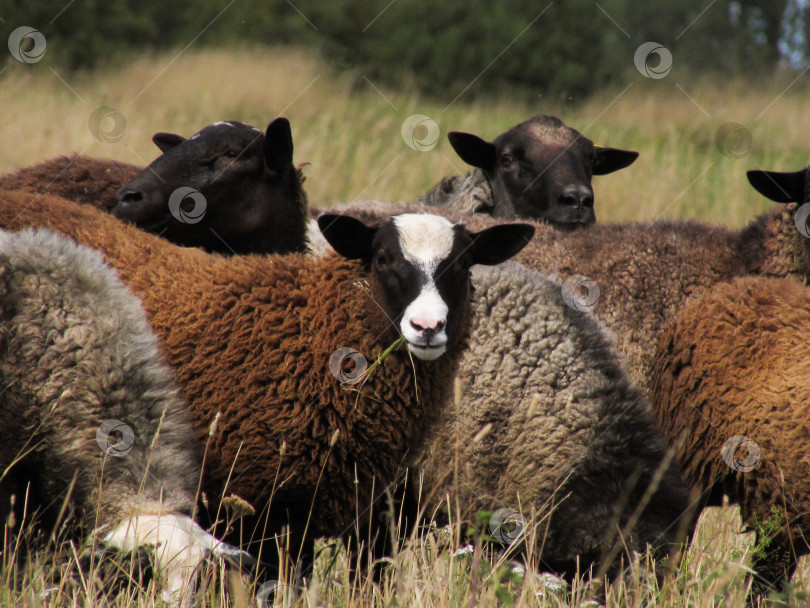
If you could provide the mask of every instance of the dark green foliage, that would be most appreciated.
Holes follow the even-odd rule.
[[[671,51],[675,73],[686,75],[705,72],[732,75],[756,75],[772,71],[779,63],[799,65],[808,57],[810,8],[798,0],[685,0],[680,2],[616,0],[508,1],[473,0],[440,2],[429,0],[179,0],[172,2],[161,0],[0,0],[0,33],[4,42],[15,28],[23,24],[40,30],[47,38],[47,53],[40,64],[84,68],[125,57],[135,52],[226,44],[232,45],[289,43],[318,48],[324,60],[324,69],[355,69],[357,76],[387,85],[404,83],[450,103],[455,97],[508,91],[528,99],[576,101],[605,85],[623,86],[639,76],[633,64],[634,51],[644,42],[656,41]],[[18,63],[7,54],[5,62]]]

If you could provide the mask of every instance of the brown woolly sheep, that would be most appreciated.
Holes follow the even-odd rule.
[[[490,142],[468,133],[450,132],[447,137],[454,149],[464,161],[477,168],[465,175],[444,178],[419,200],[429,205],[444,205],[469,213],[484,213],[500,218],[533,218],[566,228],[589,225],[595,222],[592,176],[607,174],[629,166],[638,156],[637,152],[595,146],[591,140],[553,116],[538,115],[511,128]]]
[[[753,566],[767,582],[780,581],[792,574],[798,556],[810,553],[810,457],[806,449],[810,432],[810,358],[806,339],[810,328],[810,290],[794,281],[759,277],[747,277],[716,285],[709,291],[690,301],[662,331],[653,368],[653,413],[664,432],[675,441],[686,480],[696,488],[711,495],[715,505],[724,494],[740,505],[744,521],[753,527],[774,518],[773,508],[780,509],[779,524],[764,558]],[[761,539],[762,527],[756,529]]]
[[[501,225],[475,235],[437,216],[409,216],[387,220],[374,230],[351,218],[320,218],[329,242],[346,257],[361,258],[365,265],[331,256],[318,260],[302,256],[251,256],[228,258],[174,245],[131,227],[94,208],[46,196],[33,200],[25,193],[3,191],[0,203],[0,227],[48,227],[101,250],[125,283],[139,297],[177,375],[201,446],[208,442],[204,484],[209,498],[218,498],[231,492],[256,505],[255,535],[245,541],[245,549],[277,536],[288,525],[291,554],[311,557],[311,538],[345,533],[404,466],[413,461],[447,398],[469,330],[470,265],[500,263],[524,246],[534,230],[526,225]],[[384,364],[364,375],[362,385],[341,382],[358,370],[358,356],[373,361],[402,333],[409,347],[389,353]],[[355,370],[345,371],[343,360],[355,361]]]
[[[68,528],[96,547],[100,542],[128,552],[138,546],[152,546],[167,583],[164,595],[177,602],[193,583],[196,568],[208,554],[235,555],[239,553],[206,533],[191,519],[200,472],[200,455],[191,424],[167,366],[160,360],[158,345],[137,298],[129,292],[98,253],[48,231],[25,231],[18,234],[0,231],[0,384],[0,427],[4,430],[0,455],[0,517],[8,540],[28,518],[47,530]],[[118,432],[122,438],[117,442],[111,438]],[[67,514],[59,512],[64,502]]]
[[[47,194],[98,207],[110,211],[117,203],[115,193],[122,185],[130,180],[143,170],[141,167],[112,160],[75,155],[69,156],[60,156],[32,166],[23,168],[15,172],[0,176],[0,190],[25,190],[37,194]]]
[[[0,178],[0,190],[23,189],[52,194],[108,210],[118,217],[180,245],[202,247],[208,251],[224,253],[284,253],[305,251],[307,203],[301,171],[293,166],[293,145],[289,122],[283,117],[269,122],[266,132],[236,121],[219,122],[209,126],[187,139],[172,133],[156,133],[153,140],[163,153],[144,169],[107,160],[82,157],[60,157]]]

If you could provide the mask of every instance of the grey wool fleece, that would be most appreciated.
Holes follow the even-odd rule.
[[[435,507],[450,498],[450,504],[464,505],[467,516],[481,510],[514,509],[528,515],[546,513],[555,505],[550,521],[541,522],[542,559],[553,562],[572,560],[577,554],[598,563],[607,553],[660,468],[665,473],[637,521],[624,531],[624,547],[642,551],[647,543],[660,547],[676,540],[679,520],[688,509],[688,491],[669,455],[664,437],[653,425],[648,402],[630,378],[605,330],[592,314],[573,309],[564,303],[560,285],[512,261],[497,268],[473,269],[474,296],[472,338],[459,370],[463,390],[460,404],[448,408],[437,428],[446,430],[433,438],[422,464],[425,488]]]
[[[131,294],[97,252],[50,232],[27,230],[17,234],[0,230],[0,384],[0,426],[3,438],[0,448],[0,473],[10,467],[0,483],[1,513],[8,516],[8,496],[16,492],[19,505],[29,482],[32,501],[37,496],[43,504],[30,504],[29,510],[54,504],[57,512],[72,479],[77,476],[68,506],[73,526],[86,534],[96,528],[106,531],[132,514],[191,513],[199,474],[198,451],[193,441],[191,427],[168,366],[161,362],[157,342],[148,325],[140,300]],[[133,433],[122,427],[105,440],[103,422],[120,419]],[[118,444],[118,458],[102,450]]]

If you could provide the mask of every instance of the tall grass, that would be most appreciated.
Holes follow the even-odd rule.
[[[0,79],[0,104],[4,108],[3,145],[0,151],[0,173],[73,151],[145,165],[159,153],[150,140],[156,131],[171,131],[187,136],[217,120],[237,119],[262,127],[279,114],[292,120],[296,162],[309,161],[307,188],[313,204],[320,206],[357,199],[407,200],[422,194],[441,177],[468,170],[445,139],[449,130],[465,130],[490,138],[537,112],[556,114],[599,144],[639,150],[641,158],[627,170],[595,179],[597,214],[600,221],[665,218],[692,218],[739,227],[770,204],[748,186],[743,172],[750,168],[798,169],[808,162],[808,145],[802,126],[810,123],[804,83],[772,82],[755,87],[738,82],[650,80],[640,76],[625,90],[607,90],[578,106],[539,98],[532,104],[510,100],[508,94],[474,101],[452,89],[441,99],[425,99],[410,91],[406,82],[397,90],[383,89],[359,72],[335,72],[317,53],[287,48],[194,52],[137,58],[122,67],[75,75],[55,73],[35,65],[11,65]],[[424,114],[437,122],[442,134],[434,150],[421,152],[408,147],[400,133],[404,120],[412,114]],[[126,129],[120,141],[105,144],[93,135],[88,124],[91,114],[102,105],[116,109],[126,118]],[[751,134],[751,143],[731,141],[719,147],[715,141],[719,127],[728,122],[740,123]]]

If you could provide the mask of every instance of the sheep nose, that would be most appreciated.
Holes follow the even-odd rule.
[[[427,338],[434,335],[442,330],[446,324],[446,320],[442,319],[431,319],[414,317],[410,321],[412,328],[421,336]]]
[[[593,207],[593,193],[591,189],[585,186],[571,186],[563,190],[559,197],[559,201],[562,205],[578,207]]]
[[[116,192],[116,196],[119,203],[130,204],[139,202],[143,200],[144,196],[142,191],[138,190],[125,190],[121,189]]]

